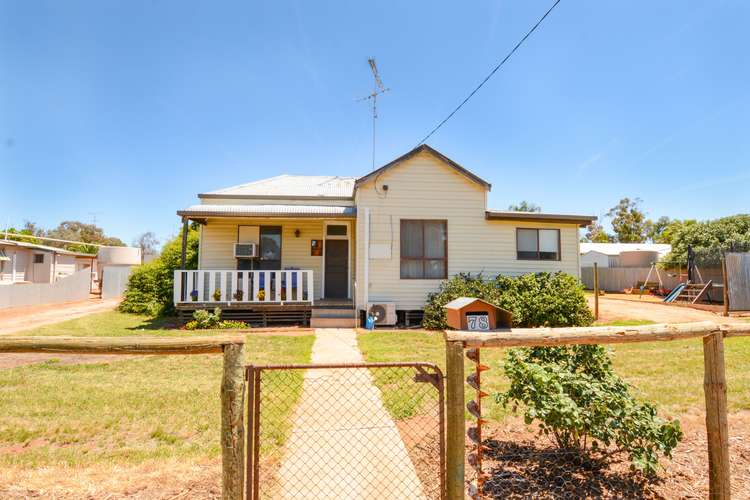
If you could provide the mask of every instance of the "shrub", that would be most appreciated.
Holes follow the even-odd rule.
[[[513,325],[519,327],[548,326],[552,327],[573,326],[585,326],[591,324],[593,317],[587,304],[582,285],[574,276],[559,272],[554,274],[546,273],[527,274],[516,278],[501,276],[487,280],[481,275],[460,274],[442,283],[438,291],[429,295],[424,311],[423,327],[430,329],[443,329],[447,327],[444,305],[458,297],[466,296],[480,298],[510,311],[513,315]]]
[[[181,262],[181,234],[165,244],[159,257],[151,262],[136,267],[130,275],[127,287],[122,301],[119,306],[119,310],[123,312],[149,315],[154,316],[173,312],[173,293],[174,271],[180,268]],[[197,266],[199,236],[196,228],[190,228],[188,234],[188,242],[186,250],[186,268],[196,270]]]
[[[221,309],[217,306],[212,313],[206,310],[196,310],[193,314],[193,320],[185,324],[185,328],[189,330],[204,329],[234,329],[247,328],[247,325],[241,321],[230,321],[221,319]]]
[[[631,468],[650,474],[656,473],[660,452],[668,458],[682,437],[679,421],[666,421],[658,417],[653,404],[636,400],[629,392],[629,386],[614,373],[608,354],[603,347],[595,344],[546,348],[513,349],[509,351],[503,368],[510,381],[510,388],[505,392],[496,395],[496,400],[505,406],[523,404],[525,408],[524,417],[526,424],[538,421],[541,434],[553,436],[559,447],[585,453],[612,445],[620,452],[629,454]]]

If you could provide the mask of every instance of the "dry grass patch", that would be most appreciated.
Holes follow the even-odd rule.
[[[0,415],[0,497],[18,494],[18,488],[25,488],[29,497],[42,491],[43,478],[58,477],[43,490],[49,492],[61,484],[79,483],[70,478],[81,477],[80,486],[73,495],[86,495],[87,477],[96,477],[97,471],[143,470],[147,463],[154,473],[168,471],[174,467],[199,471],[213,469],[219,456],[220,398],[219,394],[222,365],[221,355],[197,355],[193,356],[146,356],[89,364],[62,364],[53,360],[41,363],[0,370],[0,399],[3,403]],[[247,336],[247,363],[308,363],[314,336]],[[191,335],[179,330],[142,331],[143,318],[117,313],[106,313],[68,322],[55,330],[59,335]],[[184,486],[193,479],[177,477],[173,480]],[[131,477],[130,485],[148,487]],[[42,333],[50,334],[50,327],[42,327]],[[289,420],[280,414],[278,420]],[[301,392],[301,377],[297,384]]]

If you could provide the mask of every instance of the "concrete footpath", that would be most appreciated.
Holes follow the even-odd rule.
[[[380,392],[373,383],[369,369],[317,369],[306,371],[301,398],[294,415],[294,427],[285,449],[279,474],[280,498],[381,499],[425,499],[421,483],[396,426],[383,405]],[[357,345],[356,334],[353,329],[317,329],[312,354],[312,363],[361,363],[363,359]]]

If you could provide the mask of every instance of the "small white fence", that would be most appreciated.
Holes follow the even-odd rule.
[[[53,283],[20,283],[5,285],[0,285],[0,309],[16,307],[42,305],[84,300],[89,298],[91,282],[91,269],[82,269],[64,278],[58,280]]]
[[[314,295],[313,290],[313,270],[272,270],[268,271],[230,270],[176,270],[174,276],[174,304],[194,302],[205,303],[240,303],[244,304],[285,303],[312,303]]]

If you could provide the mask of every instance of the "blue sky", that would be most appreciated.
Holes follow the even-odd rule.
[[[249,2],[0,0],[0,223],[20,224],[27,219],[48,227],[66,219],[96,220],[108,233],[128,241],[149,229],[164,239],[175,232],[179,223],[175,211],[196,201],[194,194],[282,173],[360,175],[370,170],[371,122],[368,104],[355,102],[373,87],[367,57],[375,56],[385,84],[393,90],[381,100],[377,160],[381,164],[409,150],[477,84],[553,2],[549,1],[401,2],[259,1]],[[428,142],[493,184],[489,206],[502,209],[524,198],[541,205],[545,211],[602,214],[624,196],[641,197],[650,216],[706,219],[750,210],[750,100],[749,3],[744,1],[705,1],[613,2],[563,0],[541,27],[480,92]]]

